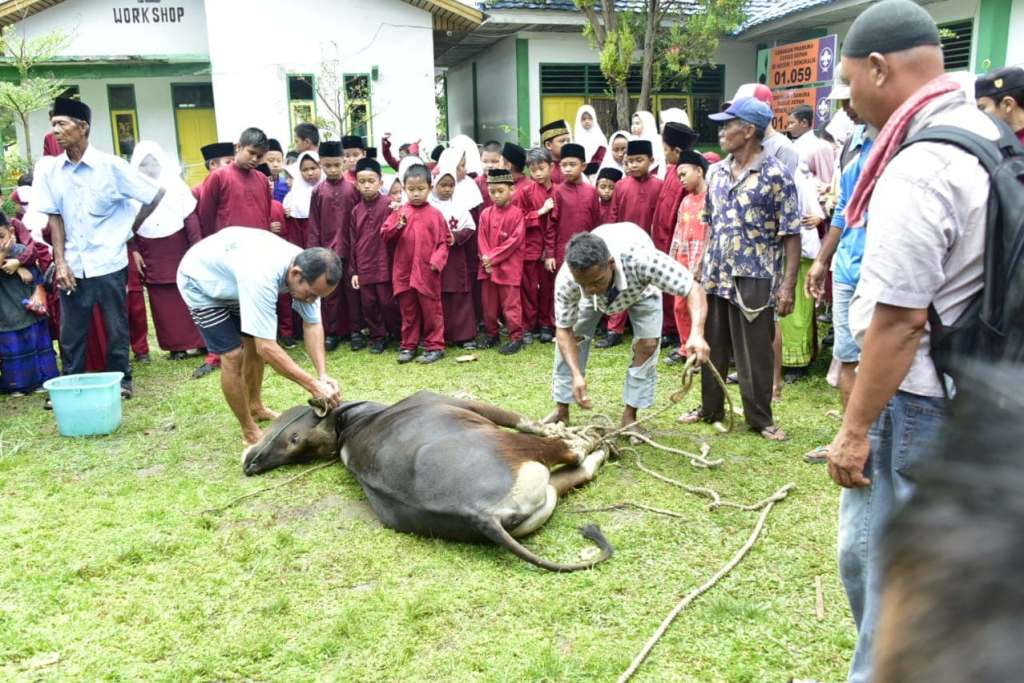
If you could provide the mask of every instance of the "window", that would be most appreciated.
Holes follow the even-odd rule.
[[[315,123],[316,117],[315,96],[314,77],[310,74],[297,74],[288,76],[289,111],[291,126],[293,128],[300,123]]]
[[[370,80],[368,74],[347,74],[343,77],[345,101],[345,122],[346,134],[360,136],[366,139],[371,139],[370,114]]]
[[[946,71],[952,71],[970,69],[970,61],[973,32],[973,18],[959,21],[946,23],[939,26]]]
[[[125,159],[129,159],[139,138],[139,130],[134,85],[112,84],[107,86],[112,129],[113,146],[115,153]]]
[[[211,83],[196,83],[194,84],[176,84],[172,86],[172,101],[174,109],[206,109],[214,107],[213,91]]]

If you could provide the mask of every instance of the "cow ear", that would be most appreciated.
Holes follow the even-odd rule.
[[[310,399],[308,403],[313,408],[314,412],[318,418],[324,418],[329,414],[330,410],[327,402],[322,399]]]

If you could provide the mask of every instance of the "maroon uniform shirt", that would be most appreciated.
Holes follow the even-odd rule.
[[[394,244],[394,259],[392,267],[392,284],[395,297],[410,289],[425,297],[439,301],[441,294],[441,273],[447,262],[450,240],[450,235],[445,218],[439,210],[428,204],[418,206],[404,205],[388,217],[380,230],[385,243]],[[400,216],[405,216],[406,222],[405,227],[399,228]]]
[[[658,198],[653,215],[651,235],[656,248],[661,251],[667,253],[671,244],[677,221],[680,204],[686,193],[684,188],[678,177],[676,165],[669,165]]]
[[[199,215],[201,227],[205,235],[213,234],[226,226],[241,226],[269,230],[272,193],[267,177],[257,170],[243,170],[235,164],[215,170],[202,185],[197,211]]]
[[[538,211],[542,208],[547,199],[551,197],[555,186],[546,187],[534,181],[530,180],[521,185],[519,190],[514,194],[512,203],[517,206],[524,212],[525,228],[525,233],[523,257],[525,261],[532,261],[539,260],[548,253],[545,249],[545,236],[548,230],[550,212],[543,216],[538,215]]]
[[[522,280],[525,231],[525,215],[521,208],[511,203],[503,209],[493,204],[483,212],[478,230],[478,248],[481,261],[478,277],[482,280],[489,280],[496,285],[519,286]],[[492,269],[490,273],[485,272],[482,259],[486,256],[490,258]]]
[[[582,182],[575,184],[564,182],[555,188],[553,195],[555,207],[551,215],[545,249],[555,259],[559,268],[564,258],[565,249],[572,236],[580,232],[589,232],[601,224],[600,201],[596,188],[589,184]]]
[[[650,234],[654,212],[663,181],[649,174],[644,179],[638,180],[630,176],[623,177],[616,185],[612,201],[612,209],[614,222],[633,222]]]
[[[390,214],[390,202],[388,197],[381,195],[372,202],[367,202],[361,198],[358,204],[352,209],[350,221],[342,239],[342,250],[349,272],[358,276],[360,286],[391,282],[388,251],[381,233],[381,228]]]
[[[306,248],[321,247],[335,249],[340,257],[340,236],[350,220],[353,207],[362,200],[354,185],[344,180],[324,180],[313,191],[310,203],[309,217],[307,223]]]

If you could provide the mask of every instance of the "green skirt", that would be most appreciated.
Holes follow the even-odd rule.
[[[812,362],[814,355],[814,319],[815,302],[805,294],[803,284],[813,263],[812,259],[802,258],[797,280],[793,313],[779,320],[782,333],[782,365],[786,367],[805,367]]]

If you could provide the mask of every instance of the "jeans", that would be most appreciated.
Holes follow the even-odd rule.
[[[118,271],[97,277],[77,278],[77,285],[73,292],[60,291],[61,313],[60,341],[64,359],[63,374],[77,374],[85,372],[86,341],[94,304],[99,304],[107,338],[107,351],[106,370],[125,373],[121,384],[130,385],[132,376],[129,354],[129,331],[126,299],[127,271],[127,267]]]
[[[833,310],[832,314],[834,334],[833,356],[843,363],[855,363],[859,361],[860,349],[854,340],[849,324],[849,306],[857,287],[838,282],[833,280]]]
[[[848,677],[849,683],[866,683],[871,680],[873,640],[880,608],[882,573],[881,541],[888,522],[895,511],[908,500],[915,490],[918,467],[933,457],[938,435],[947,418],[947,405],[944,399],[896,392],[870,430],[870,455],[865,471],[872,483],[870,487],[842,490],[839,517],[838,554],[840,574],[858,631],[856,646]]]

